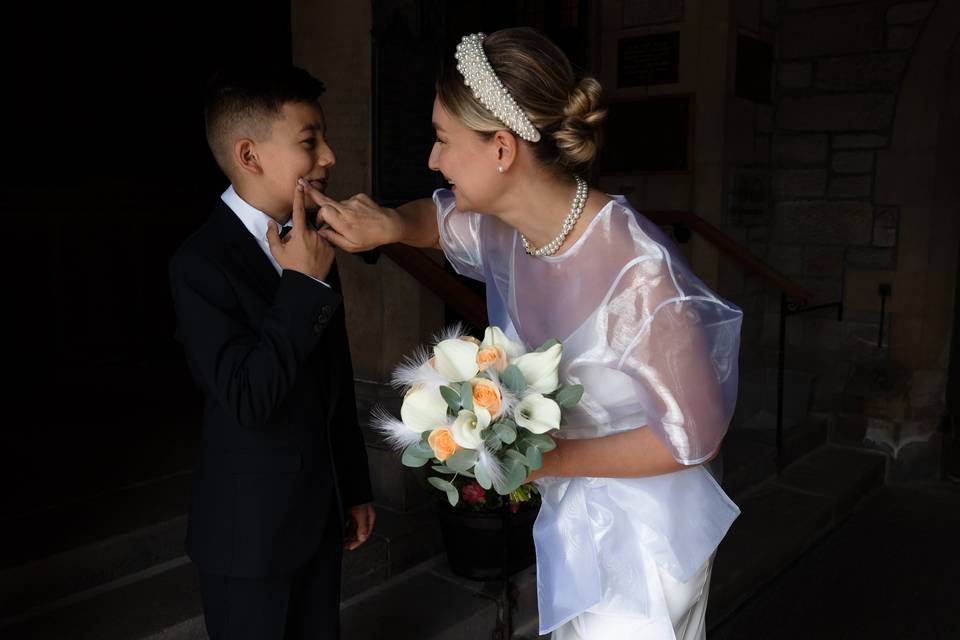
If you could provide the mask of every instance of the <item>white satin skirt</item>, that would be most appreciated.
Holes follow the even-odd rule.
[[[639,618],[599,613],[584,612],[556,629],[552,635],[552,640],[706,640],[705,618],[713,560],[712,556],[687,582],[679,582],[662,569],[658,573],[666,608],[669,613],[670,623],[660,619]]]

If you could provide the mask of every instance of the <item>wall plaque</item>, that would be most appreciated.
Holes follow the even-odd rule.
[[[621,39],[618,43],[617,68],[618,88],[662,84],[676,84],[679,79],[679,55],[680,37],[679,32],[669,32]]]

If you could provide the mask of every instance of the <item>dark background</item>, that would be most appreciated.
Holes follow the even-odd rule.
[[[7,517],[190,466],[196,437],[199,397],[188,377],[182,352],[173,339],[174,324],[166,272],[168,257],[191,230],[199,225],[226,184],[205,146],[202,113],[203,85],[212,70],[226,61],[290,58],[290,10],[282,2],[230,3],[221,0],[199,3],[158,3],[102,11],[87,5],[38,5],[32,14],[7,12],[2,36],[4,153],[0,182],[0,207],[8,234],[5,271],[4,363],[9,381],[4,387],[4,420],[3,511]]]
[[[211,71],[226,63],[291,60],[291,17],[288,3],[213,1],[199,3],[169,2],[106,10],[83,5],[44,5],[7,12],[0,44],[3,74],[3,158],[0,173],[0,207],[8,236],[5,271],[4,360],[9,380],[3,387],[7,411],[0,437],[8,462],[0,467],[3,490],[0,505],[6,521],[51,506],[191,467],[198,437],[200,397],[189,378],[175,329],[166,271],[170,254],[203,220],[226,184],[205,145],[202,116],[203,87]],[[540,28],[559,44],[578,67],[587,67],[586,3],[581,0],[555,2],[422,2],[414,12],[408,2],[374,1],[374,126],[377,142],[373,192],[388,203],[427,193],[438,184],[425,162],[434,137],[429,118],[437,60],[465,33],[522,24]],[[424,162],[409,163],[416,175],[389,159],[420,149]],[[399,102],[409,107],[399,112],[385,107]],[[417,186],[416,194],[401,192],[400,185]]]

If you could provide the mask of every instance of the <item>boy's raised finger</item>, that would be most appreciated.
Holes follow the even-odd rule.
[[[306,229],[306,217],[304,201],[304,187],[298,182],[293,199],[293,209],[292,213],[293,231]]]

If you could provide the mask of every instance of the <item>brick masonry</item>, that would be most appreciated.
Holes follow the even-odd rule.
[[[890,145],[899,92],[916,47],[936,2],[903,2],[895,0],[782,0],[775,35],[778,50],[773,116],[769,160],[733,167],[733,186],[743,174],[759,185],[764,174],[768,175],[767,206],[753,208],[768,212],[765,217],[727,216],[731,226],[749,226],[746,236],[751,249],[785,274],[832,299],[817,299],[815,303],[835,302],[841,295],[857,307],[839,324],[822,312],[790,320],[801,337],[802,348],[787,357],[808,367],[834,388],[817,390],[814,410],[840,411],[848,377],[832,375],[841,365],[880,366],[884,352],[875,348],[881,319],[878,283],[891,279],[896,272],[901,211],[898,203],[876,201],[878,154]],[[907,407],[933,404],[936,394],[925,391],[905,400]],[[891,317],[888,300],[885,324],[889,333]],[[764,327],[764,335],[773,336],[777,328]],[[853,282],[863,290],[853,292],[846,290]],[[768,314],[765,323],[777,322],[776,314]],[[901,420],[911,417],[888,414],[888,419]],[[788,345],[797,343],[788,335]]]

